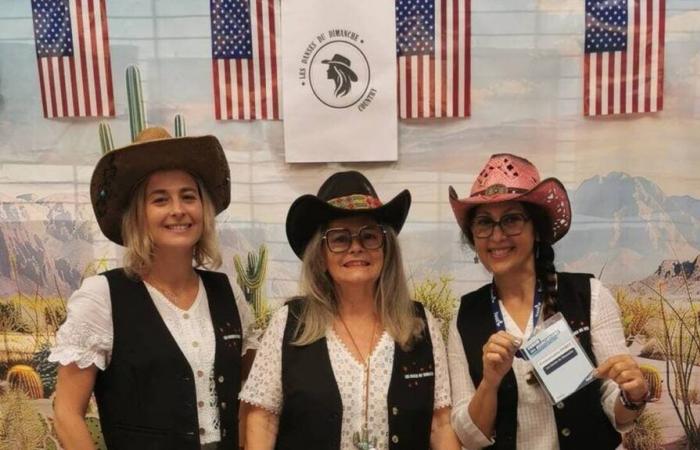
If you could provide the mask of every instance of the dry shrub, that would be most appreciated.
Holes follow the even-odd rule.
[[[646,410],[640,415],[631,431],[623,435],[623,444],[626,450],[658,450],[662,449],[662,435],[661,431],[662,421],[657,413]]]

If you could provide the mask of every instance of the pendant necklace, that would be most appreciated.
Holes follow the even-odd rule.
[[[365,385],[364,400],[364,423],[361,431],[353,433],[353,443],[356,449],[361,450],[377,450],[377,438],[371,438],[368,429],[368,408],[369,394],[370,372],[370,362],[371,352],[375,341],[377,329],[377,320],[374,324],[370,346],[366,357],[363,356],[361,351],[350,331],[343,318],[340,315],[338,316],[356,351],[362,360],[362,364],[364,367]]]

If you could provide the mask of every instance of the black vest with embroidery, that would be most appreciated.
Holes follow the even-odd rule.
[[[600,380],[596,380],[553,407],[558,433],[559,448],[566,450],[602,450],[615,449],[621,441],[620,435],[611,424],[601,405]],[[490,305],[490,283],[462,297],[458,313],[457,324],[469,366],[469,374],[475,386],[479,385],[483,375],[482,348],[490,336],[497,331]],[[581,345],[594,365],[598,365],[592,350],[590,328],[590,279],[593,275],[572,273],[558,273],[558,308],[574,331]],[[487,448],[509,450],[516,448],[518,391],[514,373],[512,368],[502,380],[497,396],[498,403],[495,427],[495,444]],[[462,374],[450,374],[456,376]]]
[[[111,450],[147,449],[152,450],[200,450],[200,436],[193,371],[158,312],[143,282],[128,278],[122,268],[104,272],[109,284],[114,334],[111,360],[106,370],[98,372],[94,391],[97,401],[101,425],[107,447]],[[216,343],[214,378],[220,423],[221,440],[218,449],[238,448],[238,394],[240,387],[242,328],[233,293],[227,277],[220,273],[197,270],[207,294]]]
[[[306,346],[292,346],[303,299],[294,299],[288,303],[289,309],[283,342],[282,361],[283,406],[280,416],[276,450],[296,450],[303,449],[326,450],[340,450],[343,405],[332,369],[325,337]],[[423,337],[410,351],[404,351],[396,344],[391,379],[387,399],[389,430],[389,450],[425,450],[429,448],[430,433],[433,411],[435,374],[432,345],[427,325]],[[421,304],[415,303],[417,315],[425,321],[425,313]]]

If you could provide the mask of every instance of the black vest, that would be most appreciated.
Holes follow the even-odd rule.
[[[143,282],[128,278],[122,268],[104,272],[109,284],[114,332],[112,358],[106,370],[98,372],[94,391],[97,401],[101,425],[107,447],[111,450],[199,450],[200,446],[194,376],[192,369],[159,314]],[[238,449],[238,393],[240,389],[240,375],[242,340],[242,329],[233,293],[227,277],[220,273],[198,270],[206,291],[216,340],[215,367],[215,380],[220,422],[221,440],[218,449]]]
[[[602,409],[600,392],[601,380],[596,380],[553,407],[558,431],[559,448],[567,450],[602,450],[615,449],[621,441],[620,435],[614,428]],[[490,336],[497,331],[490,305],[490,284],[462,297],[457,319],[457,326],[463,343],[472,381],[477,388],[483,376],[482,348]],[[592,349],[590,328],[590,274],[558,273],[558,306],[593,364],[597,365]],[[489,447],[495,449],[516,449],[517,415],[517,384],[512,368],[502,380],[497,396],[498,403],[495,427],[495,444]],[[457,376],[462,374],[450,374]]]
[[[296,346],[292,344],[303,300],[295,299],[288,303],[289,309],[283,341],[282,360],[283,407],[281,412],[276,446],[276,450],[339,450],[340,443],[343,406],[332,368],[325,338],[305,346]],[[414,344],[412,350],[405,352],[396,344],[391,381],[387,398],[389,429],[389,450],[425,450],[429,448],[430,432],[433,413],[435,373],[431,338],[426,325],[423,339]],[[417,315],[425,321],[425,313],[421,304],[415,303]]]

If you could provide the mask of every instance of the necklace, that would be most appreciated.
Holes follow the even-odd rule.
[[[377,438],[370,438],[368,428],[368,409],[370,374],[370,363],[371,353],[376,336],[377,328],[377,321],[375,320],[369,349],[365,358],[362,353],[343,318],[339,315],[339,319],[350,339],[356,351],[362,360],[362,364],[364,367],[365,382],[364,403],[364,423],[361,431],[353,433],[353,443],[356,449],[361,450],[377,450]]]
[[[183,309],[184,304],[188,299],[186,295],[193,285],[192,283],[188,281],[188,285],[178,292],[168,287],[164,284],[160,282],[153,278],[148,280],[144,280],[152,286],[164,296],[168,300],[173,304],[179,308]],[[191,280],[198,282],[197,276]]]

